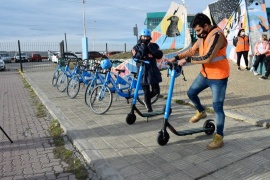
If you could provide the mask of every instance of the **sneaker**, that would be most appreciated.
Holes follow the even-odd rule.
[[[258,79],[265,80],[269,78],[265,76],[264,76],[263,76]]]
[[[244,68],[248,71],[251,69],[248,67]]]
[[[207,115],[205,111],[201,112],[200,112],[197,110],[195,115],[192,117],[191,118],[189,121],[191,123],[195,123],[199,121],[199,120],[207,117]]]
[[[256,76],[261,74],[259,73],[255,71],[254,72],[255,77]]]
[[[254,67],[251,67],[250,70],[252,72],[254,72]]]
[[[237,70],[240,71],[241,71],[241,68],[239,66]]]
[[[214,135],[213,141],[209,144],[207,145],[207,149],[210,150],[211,150],[223,147],[224,145],[223,138],[224,137],[216,133]]]

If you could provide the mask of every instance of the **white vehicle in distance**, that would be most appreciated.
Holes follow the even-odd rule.
[[[51,57],[52,62],[57,63],[58,63],[58,59],[60,55],[60,52],[54,52]]]
[[[66,52],[65,51],[64,56],[67,60],[68,59],[72,61],[76,61],[78,59],[76,55],[74,53]],[[52,58],[52,62],[57,63],[58,63],[58,61],[61,56],[60,52],[57,52],[53,54]]]
[[[82,59],[82,52],[73,52],[73,55],[74,53],[77,57],[78,58]]]
[[[11,63],[11,58],[8,53],[0,53],[0,56],[5,63]]]
[[[6,69],[5,63],[1,57],[0,58],[0,70],[5,71]]]
[[[28,62],[28,55],[25,53],[21,53],[21,61],[24,62]],[[14,58],[15,63],[20,62],[20,54],[19,53],[15,53]]]

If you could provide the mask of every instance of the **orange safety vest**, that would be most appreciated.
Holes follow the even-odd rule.
[[[249,40],[248,36],[241,37],[239,36],[237,37],[238,39],[236,46],[236,50],[234,51],[238,52],[245,51],[249,51]]]
[[[216,56],[212,61],[208,63],[202,64],[201,74],[206,78],[211,79],[224,79],[228,77],[229,77],[230,72],[230,68],[228,60],[226,56],[227,40],[226,41],[226,46],[219,50]],[[209,33],[204,41],[204,43],[202,39],[200,39],[199,46],[199,55],[202,56],[206,55],[208,53],[207,51],[212,38],[214,38],[214,35],[219,32],[219,33],[223,35],[224,39],[226,39],[226,38],[223,33],[223,31],[219,28],[217,27],[212,30]]]

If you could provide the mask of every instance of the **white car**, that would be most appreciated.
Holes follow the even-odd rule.
[[[21,53],[21,61],[24,62],[28,62],[28,55],[25,53]],[[18,53],[17,52],[14,56],[15,63],[16,62],[20,62],[20,54]]]
[[[5,71],[6,70],[6,66],[4,61],[0,56],[0,70]]]
[[[60,55],[60,52],[54,52],[52,56],[51,57],[52,62],[57,63],[58,63],[58,59]]]
[[[76,55],[72,53],[68,52],[65,52],[64,55],[65,58],[71,60],[72,61],[76,61],[78,59]],[[60,52],[57,52],[53,54],[52,58],[52,62],[57,63],[58,63],[58,60],[61,56]]]
[[[82,59],[82,52],[73,52],[73,54],[75,54],[78,58]]]
[[[2,58],[5,63],[11,63],[11,58],[8,53],[0,53],[0,57]]]

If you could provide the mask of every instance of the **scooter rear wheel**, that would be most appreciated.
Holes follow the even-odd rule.
[[[215,131],[215,124],[212,122],[215,120],[210,119],[206,121],[205,122],[203,126],[203,128],[211,129],[204,132],[208,135],[212,135]]]
[[[166,145],[169,140],[170,137],[167,131],[161,130],[160,132],[159,130],[157,137],[157,141],[160,146],[162,146]]]
[[[136,121],[136,115],[131,113],[129,113],[126,118],[126,120],[127,124],[131,125],[132,124]]]

